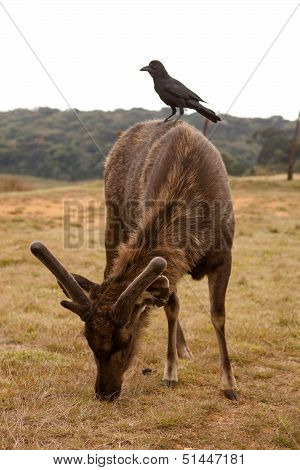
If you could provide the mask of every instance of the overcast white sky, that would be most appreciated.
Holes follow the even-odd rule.
[[[1,7],[1,3],[5,6],[71,105],[82,110],[142,107],[150,109],[161,109],[162,103],[154,91],[151,76],[138,70],[152,59],[162,60],[170,74],[183,82],[201,96],[218,112],[226,112],[240,89],[294,8],[299,4],[299,0],[149,0],[0,0],[0,58],[1,62],[0,83],[0,111],[20,107],[33,108],[41,105],[66,109],[66,104],[45,73]],[[229,113],[239,116],[267,116],[280,114],[289,119],[296,119],[299,107],[300,69],[300,6],[279,39]]]

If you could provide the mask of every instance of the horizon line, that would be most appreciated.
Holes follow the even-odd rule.
[[[105,110],[97,108],[91,109],[68,108],[60,108],[48,106],[38,106],[33,108],[25,107],[20,107],[4,110],[0,109],[0,113],[7,113],[22,110],[33,112],[39,111],[41,109],[47,109],[56,110],[60,112],[71,112],[73,111],[85,113],[94,112],[113,113],[118,111],[129,112],[135,110],[140,110],[153,113],[160,113],[164,110],[169,108],[167,106],[159,109],[150,109],[141,107],[121,108],[109,109]],[[267,117],[255,116],[237,116],[232,114],[219,112],[220,115],[233,117],[239,119],[262,119],[281,118],[286,121],[293,122],[297,119],[296,117],[294,120],[286,118],[280,114],[271,115]],[[198,113],[195,111],[190,112],[185,112],[185,115],[190,116]]]

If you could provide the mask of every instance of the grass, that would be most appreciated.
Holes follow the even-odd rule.
[[[16,175],[10,174],[0,173],[0,192],[11,192],[28,191],[40,188],[48,188],[60,186],[64,186],[69,183],[64,181],[60,181],[51,179],[47,179],[31,176]]]
[[[299,395],[299,323],[300,299],[299,294],[300,270],[299,247],[300,180],[289,183],[280,178],[233,178],[232,184],[237,223],[234,251],[234,264],[227,299],[227,337],[241,398],[237,404],[226,400],[218,390],[218,354],[216,340],[208,313],[208,296],[206,282],[195,282],[186,277],[180,282],[181,320],[194,360],[180,362],[179,383],[175,389],[164,389],[161,385],[166,345],[166,320],[162,309],[153,311],[151,324],[144,333],[136,359],[128,372],[120,399],[112,404],[98,402],[94,396],[95,367],[92,355],[81,333],[82,327],[79,319],[59,306],[62,295],[52,277],[29,253],[28,244],[35,239],[41,239],[49,245],[71,270],[96,280],[101,279],[105,262],[103,246],[104,210],[102,182],[95,182],[38,188],[26,191],[0,193],[0,265],[1,273],[0,298],[0,449],[79,449],[171,449],[194,448],[217,449],[298,449],[300,444]],[[68,226],[70,248],[64,250],[63,212],[67,207],[71,215],[71,222]],[[142,367],[151,367],[152,375],[141,375]]]

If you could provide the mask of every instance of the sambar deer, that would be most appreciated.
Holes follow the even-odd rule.
[[[220,355],[221,388],[228,399],[237,399],[236,386],[228,354],[225,336],[225,296],[231,269],[231,253],[234,231],[234,216],[227,174],[220,153],[198,130],[183,122],[171,122],[160,124],[156,120],[136,124],[121,135],[113,147],[106,161],[105,176],[105,193],[107,209],[106,232],[106,249],[107,261],[103,282],[98,284],[76,274],[70,274],[48,249],[40,242],[34,242],[31,246],[31,251],[56,277],[64,292],[71,299],[62,301],[61,305],[75,313],[85,322],[85,337],[94,354],[97,366],[96,393],[100,399],[112,400],[120,395],[124,374],[134,354],[138,338],[153,306],[164,307],[168,323],[168,336],[167,357],[163,378],[164,385],[173,386],[178,380],[178,357],[192,358],[178,319],[179,303],[176,288],[178,282],[186,272],[194,279],[200,279],[207,274],[210,298],[211,319],[216,332]]]

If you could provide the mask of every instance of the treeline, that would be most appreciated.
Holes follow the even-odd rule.
[[[73,111],[62,111],[50,108],[40,108],[35,110],[19,109],[0,113],[0,173],[25,174],[49,178],[68,180],[76,180],[101,177],[103,173],[103,160],[116,139],[118,132],[127,128],[137,122],[154,118],[161,119],[167,116],[168,112],[165,108],[158,112],[137,108],[129,110],[118,109],[112,112],[94,111],[83,112],[76,110],[77,118]],[[216,129],[213,123],[209,125],[207,134],[220,150],[229,173],[233,175],[255,174],[257,168],[267,170],[286,171],[290,144],[293,133],[294,123],[276,115],[268,119],[256,118],[239,118],[227,115]],[[198,113],[192,113],[183,119],[201,130],[203,129],[203,119]],[[298,148],[296,170],[300,170],[300,152]]]

